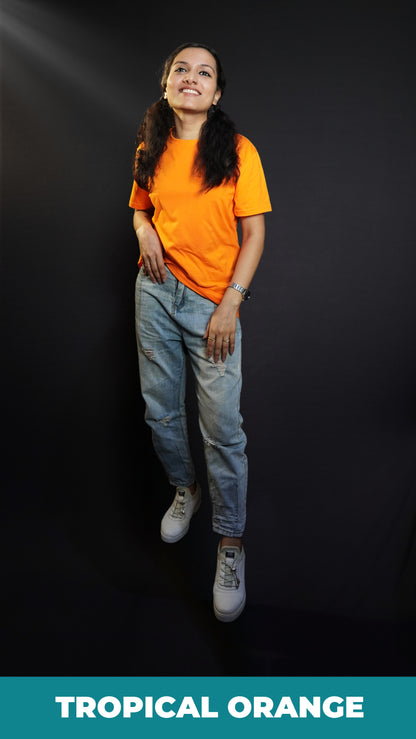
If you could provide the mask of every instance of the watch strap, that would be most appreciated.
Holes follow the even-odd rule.
[[[236,290],[242,294],[243,300],[247,300],[249,299],[251,295],[250,290],[247,289],[235,282],[234,282],[227,286]]]

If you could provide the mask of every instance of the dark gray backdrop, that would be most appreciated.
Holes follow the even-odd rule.
[[[275,2],[144,5],[122,0],[116,5],[2,0],[3,104],[2,388],[4,392],[2,473],[7,513],[2,538],[7,546],[3,562],[5,602],[3,610],[9,617],[3,664],[7,674],[412,674],[415,660],[415,331],[415,168],[414,29],[410,5]],[[173,548],[159,542],[159,519],[172,495],[153,453],[144,423],[136,365],[133,311],[137,250],[128,203],[135,132],[144,110],[159,94],[158,75],[163,59],[179,42],[197,39],[217,47],[229,78],[223,105],[261,153],[274,209],[267,219],[267,250],[252,287],[256,298],[242,308],[245,353],[242,410],[249,439],[250,487],[246,543],[248,608],[235,625],[218,624],[210,611],[216,541],[211,532],[208,495],[188,537]],[[202,483],[207,493],[191,388],[191,434]]]

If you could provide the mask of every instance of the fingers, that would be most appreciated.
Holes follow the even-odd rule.
[[[214,362],[215,360],[216,362],[214,352],[215,354],[216,342],[216,337],[214,336],[209,335],[207,338],[207,356],[209,360],[214,354],[214,357]]]
[[[235,345],[235,336],[234,334],[228,338],[218,335],[211,335],[208,330],[207,330],[203,338],[207,340],[207,355],[208,359],[213,357],[215,363],[219,362],[220,356],[223,363],[226,359],[228,354],[232,355]]]
[[[155,276],[158,283],[162,283],[166,281],[166,273],[165,266],[163,260],[157,260],[156,265],[154,271]]]
[[[221,358],[223,362],[225,361],[229,350],[230,339],[224,339],[222,340],[221,351]]]
[[[167,276],[164,262],[161,262],[163,263],[159,266],[159,270],[162,283],[163,282],[165,282],[167,278]]]
[[[156,259],[152,259],[148,257],[143,257],[143,265],[145,274],[150,278],[153,283],[158,283],[160,284],[166,282],[166,271],[165,267],[164,262]]]
[[[160,240],[154,228],[151,227],[144,230],[142,229],[135,232],[140,233],[139,242],[140,252],[143,264],[145,274],[150,278],[153,283],[161,283],[166,281],[166,273],[163,255],[163,248]]]
[[[159,282],[155,273],[155,270],[150,259],[148,259],[144,261],[145,274],[150,278],[153,283]]]

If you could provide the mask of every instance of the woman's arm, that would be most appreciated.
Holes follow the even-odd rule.
[[[146,273],[154,283],[156,282],[161,283],[166,281],[166,272],[163,257],[163,248],[159,238],[153,226],[151,218],[154,210],[135,210],[133,218],[133,226],[136,233],[139,243],[140,252]]]
[[[213,313],[203,338],[207,340],[207,357],[213,356],[215,363],[221,358],[224,362],[228,352],[232,354],[234,350],[237,313],[243,297],[240,292],[232,288],[227,288],[221,302]],[[232,280],[243,287],[248,288],[258,266],[264,248],[265,226],[263,213],[241,218],[242,236],[242,242],[238,259],[235,268]]]

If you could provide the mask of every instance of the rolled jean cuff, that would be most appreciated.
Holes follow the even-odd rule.
[[[232,538],[242,538],[242,537],[244,533],[244,529],[242,530],[226,530],[223,526],[213,523],[213,529],[214,533],[216,533],[222,536],[224,536]]]

